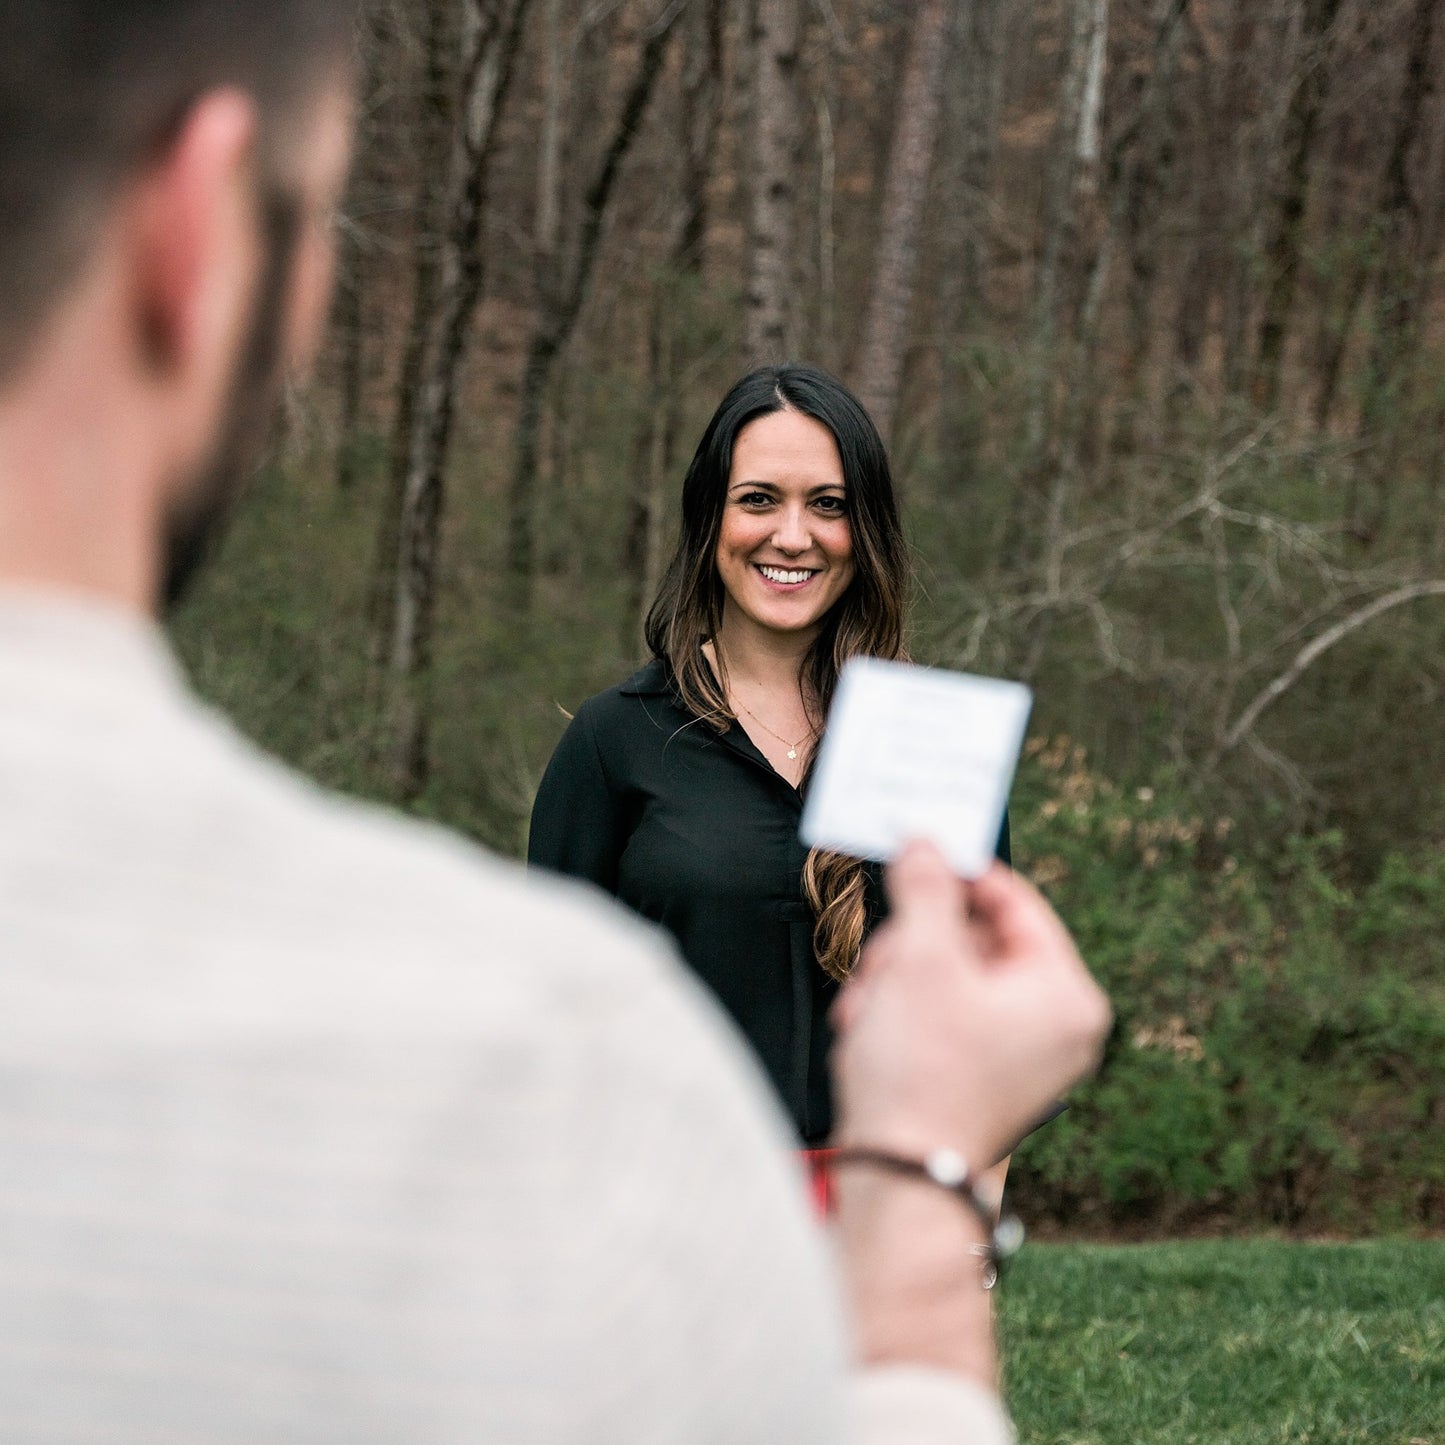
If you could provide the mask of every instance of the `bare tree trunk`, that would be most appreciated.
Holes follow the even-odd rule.
[[[1001,0],[966,0],[964,34],[952,53],[965,55],[961,124],[961,199],[966,211],[959,232],[958,302],[965,316],[980,318],[987,316],[991,242],[987,210],[999,140],[999,125],[1003,104],[1004,57],[1002,41]]]
[[[749,217],[744,298],[744,358],[748,368],[785,360],[794,341],[792,305],[796,193],[796,156],[802,126],[799,71],[801,28],[799,0],[752,0],[756,7],[751,39],[751,139],[749,161]]]
[[[854,369],[855,390],[885,439],[891,434],[896,418],[911,317],[923,217],[942,108],[942,93],[948,52],[950,7],[948,0],[922,0],[917,7],[902,82],[898,92],[869,301],[859,353]]]
[[[480,235],[499,116],[511,81],[523,23],[531,0],[467,0],[461,37],[463,61],[460,98],[446,186],[446,215],[438,260],[434,304],[410,405],[410,424],[397,538],[398,557],[386,667],[390,694],[389,777],[398,796],[409,801],[419,795],[427,782],[430,666],[443,495],[459,376],[473,316],[482,293],[484,272]]]
[[[1192,199],[1188,244],[1179,270],[1178,301],[1173,324],[1172,376],[1167,398],[1170,420],[1177,418],[1192,388],[1200,366],[1220,278],[1223,222],[1227,192],[1225,181],[1230,143],[1229,121],[1223,101],[1225,65],[1216,63],[1187,11],[1184,21],[1198,96],[1196,104],[1199,137],[1193,151],[1194,165],[1188,186]]]
[[[1069,30],[1066,67],[1061,87],[1058,122],[1046,184],[1043,240],[1035,278],[1030,347],[1030,393],[1025,419],[1025,449],[1032,469],[1042,468],[1050,440],[1058,345],[1062,331],[1065,269],[1075,258],[1081,211],[1097,188],[1099,153],[1099,124],[1107,46],[1108,0],[1070,0],[1068,12]]]
[[[445,221],[445,175],[453,122],[452,74],[449,58],[455,47],[456,0],[428,0],[423,37],[423,72],[415,124],[417,189],[414,207],[412,302],[397,385],[397,397],[390,449],[388,487],[381,511],[369,603],[373,692],[384,688],[385,666],[392,649],[400,531],[412,445],[413,418],[435,312],[440,275],[440,237]]]
[[[583,198],[581,226],[571,258],[559,258],[551,284],[540,287],[521,386],[512,477],[508,496],[507,601],[519,611],[528,605],[535,566],[534,506],[538,475],[539,444],[545,399],[556,360],[570,338],[588,294],[606,217],[619,171],[632,145],[663,66],[667,45],[685,8],[678,0],[670,0],[660,18],[649,28],[618,122]]]
[[[1104,304],[1112,269],[1122,253],[1129,263],[1124,362],[1118,381],[1121,401],[1113,443],[1116,450],[1131,451],[1143,398],[1163,196],[1174,162],[1176,78],[1188,0],[1154,0],[1147,69],[1133,77],[1131,109],[1116,126],[1103,167],[1103,193],[1108,198],[1107,216],[1085,276],[1071,339],[1062,349],[1063,395],[1054,450],[1053,485],[1046,529],[1049,575],[1056,578],[1058,549],[1070,493],[1101,454],[1109,383],[1102,338]]]
[[[1421,538],[1421,556],[1426,565],[1433,569],[1440,565],[1445,548],[1445,404],[1437,404],[1431,414],[1428,435],[1433,443],[1432,453],[1426,465],[1425,488],[1425,514],[1428,519]]]
[[[1000,561],[1005,568],[1016,564],[1036,547],[1046,560],[1055,554],[1067,504],[1075,483],[1073,458],[1058,455],[1057,396],[1061,376],[1067,381],[1073,369],[1065,324],[1067,278],[1080,270],[1080,230],[1097,194],[1100,156],[1100,122],[1107,55],[1108,0],[1070,0],[1068,15],[1069,34],[1053,153],[1046,182],[1043,242],[1035,277],[1024,427],[1024,472],[1013,497],[1000,548]],[[1097,285],[1080,286],[1080,323],[1087,331],[1098,304]],[[1108,257],[1100,256],[1089,273],[1100,284]]]
[[[367,363],[364,298],[367,283],[365,229],[375,183],[366,163],[375,153],[378,138],[375,123],[381,68],[389,37],[385,34],[377,5],[365,5],[359,29],[362,79],[359,91],[359,116],[356,150],[357,156],[341,221],[333,329],[341,344],[336,475],[337,491],[350,492],[356,479],[359,439]]]
[[[348,217],[343,223],[338,249],[335,303],[332,326],[342,348],[339,382],[338,430],[335,479],[337,490],[343,494],[352,491],[357,475],[359,433],[365,375],[366,354],[363,324],[363,296],[366,282],[363,250],[354,220]]]
[[[678,339],[673,331],[670,301],[676,301],[675,288],[664,285],[654,295],[648,334],[647,381],[643,412],[635,440],[622,561],[623,573],[628,582],[628,605],[623,621],[623,646],[636,645],[659,580],[655,563],[664,478],[670,467],[676,431],[677,392],[674,355]]]
[[[1119,384],[1120,408],[1111,444],[1116,452],[1133,452],[1142,418],[1148,408],[1148,366],[1153,328],[1153,312],[1163,238],[1165,197],[1176,158],[1177,107],[1176,94],[1178,64],[1188,0],[1156,0],[1149,72],[1139,80],[1140,93],[1129,123],[1110,149],[1120,159],[1109,166],[1112,189],[1110,229],[1117,234],[1128,261],[1126,300],[1126,341]],[[1087,373],[1095,368],[1096,350],[1091,346],[1081,357],[1073,389],[1082,394],[1087,388]],[[1083,399],[1084,409],[1097,415],[1102,409]]]
[[[728,0],[694,0],[685,46],[681,83],[684,171],[682,189],[683,207],[672,258],[674,268],[693,276],[699,275],[703,267],[709,216],[708,188],[712,179],[721,120],[724,53],[724,28]]]
[[[1315,352],[1316,381],[1312,415],[1314,426],[1322,431],[1328,427],[1336,406],[1344,373],[1344,363],[1360,310],[1374,267],[1366,254],[1349,257],[1344,277],[1328,291],[1324,299]]]
[[[836,252],[837,242],[836,209],[837,153],[832,97],[829,88],[820,88],[814,94],[818,153],[817,230],[818,268],[817,282],[818,296],[817,330],[814,348],[824,366],[837,369],[837,297]]]
[[[556,266],[561,234],[561,187],[564,98],[566,83],[566,64],[563,54],[562,15],[565,0],[547,0],[545,26],[545,86],[539,158],[536,222],[532,243],[534,279],[539,287],[550,283]]]
[[[943,189],[949,211],[956,207],[945,232],[939,290],[939,307],[942,338],[940,417],[940,446],[956,474],[969,475],[983,438],[984,416],[967,362],[968,338],[981,332],[987,322],[991,242],[989,196],[997,150],[1003,86],[1001,0],[962,0],[958,40],[951,50],[950,77],[945,98],[945,154],[950,159]]]
[[[1373,446],[1373,453],[1364,463],[1372,493],[1369,515],[1360,520],[1359,534],[1368,539],[1377,537],[1388,516],[1391,480],[1400,456],[1399,416],[1404,382],[1410,371],[1419,345],[1422,284],[1432,258],[1424,233],[1424,210],[1412,187],[1408,162],[1422,131],[1422,114],[1432,86],[1431,62],[1439,0],[1414,0],[1403,92],[1385,171],[1379,216],[1380,267],[1376,290],[1373,336],[1365,372],[1360,421],[1360,438]],[[1352,521],[1359,508],[1351,506]]]
[[[1318,430],[1327,430],[1337,402],[1344,373],[1344,365],[1362,301],[1374,269],[1375,215],[1354,213],[1354,186],[1361,153],[1367,150],[1372,118],[1353,108],[1338,119],[1334,153],[1328,157],[1325,172],[1326,182],[1320,228],[1328,247],[1311,360],[1314,374],[1313,423]],[[1341,56],[1337,64],[1379,65],[1384,48],[1382,32],[1375,30],[1359,58]]]
[[[1330,35],[1343,0],[1303,0],[1300,45],[1284,132],[1285,168],[1277,214],[1265,246],[1266,291],[1259,329],[1251,393],[1254,404],[1270,412],[1279,404],[1285,344],[1298,285],[1306,213],[1312,177],[1311,164],[1314,138],[1328,86]]]
[[[634,450],[634,477],[622,558],[623,572],[632,585],[624,643],[635,640],[660,581],[662,554],[661,521],[664,510],[663,490],[674,466],[685,389],[682,376],[691,364],[695,347],[688,333],[688,314],[703,271],[708,220],[708,186],[712,176],[722,115],[723,35],[727,0],[708,0],[691,8],[685,33],[681,94],[683,161],[681,198],[667,270],[653,294],[648,347],[648,382],[645,407]]]
[[[1258,94],[1261,83],[1255,52],[1265,48],[1276,54],[1283,41],[1270,42],[1267,7],[1262,14],[1259,0],[1233,0],[1227,40],[1227,70],[1223,87],[1224,123],[1229,139],[1228,169],[1223,178],[1220,211],[1226,225],[1220,243],[1221,326],[1225,393],[1234,397],[1244,390],[1250,377],[1249,329],[1254,291],[1253,274],[1260,247],[1258,211],[1262,207],[1261,178],[1266,171],[1265,157],[1275,149],[1260,124]]]

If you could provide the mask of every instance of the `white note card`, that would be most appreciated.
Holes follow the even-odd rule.
[[[1031,690],[1019,683],[866,658],[849,661],[840,676],[800,828],[803,842],[871,860],[887,861],[911,838],[935,841],[960,877],[979,877],[992,862],[1032,700]]]

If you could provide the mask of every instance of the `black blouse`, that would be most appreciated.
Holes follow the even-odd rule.
[[[528,854],[530,864],[591,881],[673,934],[686,961],[734,1019],[754,1048],[805,1144],[822,1143],[832,1129],[832,1104],[827,1061],[831,1038],[827,1012],[838,987],[816,962],[812,941],[814,916],[802,898],[801,875],[807,852],[798,835],[804,795],[776,772],[738,724],[721,734],[685,709],[662,663],[653,661],[624,683],[583,702],[549,762],[534,805]],[[882,899],[875,869],[870,890],[876,922]],[[1007,823],[998,852],[1008,860]]]

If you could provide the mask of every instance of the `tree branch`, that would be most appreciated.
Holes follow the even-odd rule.
[[[1395,607],[1428,596],[1445,596],[1445,578],[1404,585],[1356,610],[1320,634],[1299,651],[1292,663],[1255,696],[1220,740],[1210,760],[1211,765],[1238,746],[1250,733],[1262,713],[1294,685],[1308,668],[1323,654],[1354,631]]]

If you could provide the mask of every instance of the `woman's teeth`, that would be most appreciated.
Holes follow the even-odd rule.
[[[776,583],[791,585],[802,583],[809,579],[813,574],[813,569],[787,570],[760,565],[759,569],[765,578]]]

